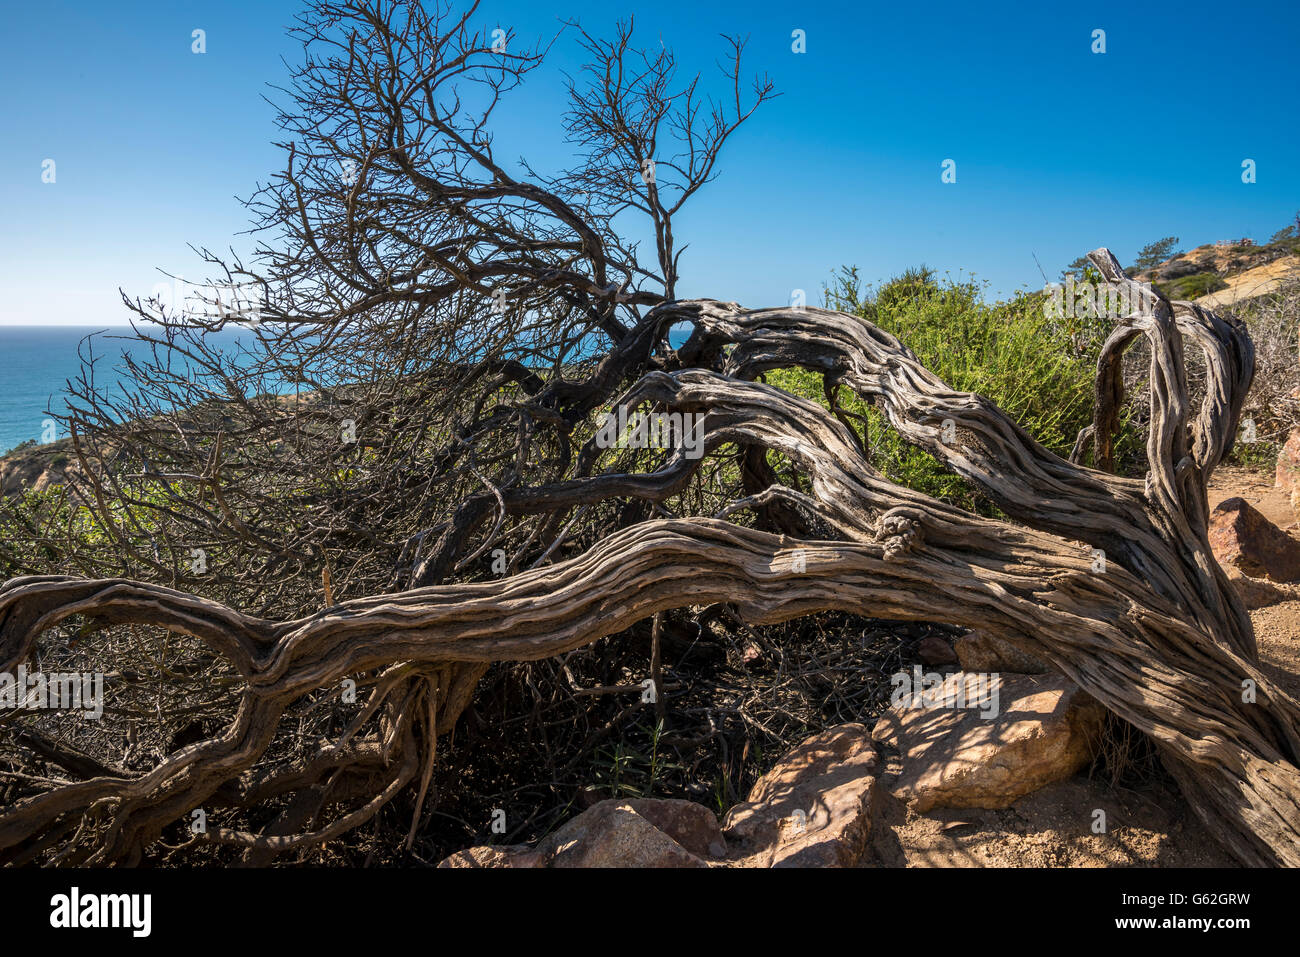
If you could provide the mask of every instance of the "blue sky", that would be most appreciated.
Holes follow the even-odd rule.
[[[484,2],[476,19],[486,28],[507,26],[526,39],[553,32],[561,15],[601,33],[620,15],[634,13],[643,42],[671,45],[684,69],[714,71],[723,33],[747,33],[749,69],[768,71],[783,95],[756,114],[723,153],[721,177],[696,199],[675,230],[687,243],[680,294],[734,299],[751,306],[786,304],[793,288],[807,289],[810,302],[838,264],[856,263],[871,281],[919,264],[989,280],[991,295],[1042,284],[1033,254],[1052,278],[1076,255],[1106,243],[1127,263],[1148,240],[1176,234],[1185,246],[1248,235],[1264,241],[1300,210],[1299,3],[951,3],[601,2]],[[0,324],[104,324],[126,321],[116,289],[147,295],[164,269],[198,280],[203,274],[186,244],[247,249],[247,215],[237,201],[279,166],[268,84],[282,82],[299,49],[283,36],[298,2],[155,2],[9,4],[0,36]],[[570,158],[556,125],[564,106],[560,71],[575,71],[581,52],[571,36],[561,36],[548,63],[499,111],[498,156],[523,154],[542,169],[562,165]],[[206,30],[207,53],[191,53],[191,30]],[[957,183],[941,183],[943,160],[956,160]],[[1091,53],[1093,29],[1106,30],[1106,53]],[[806,30],[807,53],[791,52],[794,29]],[[1241,182],[1241,163],[1257,163],[1257,183]],[[56,160],[56,182],[41,182],[45,159]]]

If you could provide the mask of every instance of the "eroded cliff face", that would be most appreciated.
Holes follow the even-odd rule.
[[[1190,298],[1205,309],[1229,308],[1254,298],[1278,292],[1286,283],[1300,281],[1300,253],[1296,252],[1293,241],[1261,245],[1234,243],[1209,243],[1179,254],[1152,268],[1135,274],[1135,278],[1156,283],[1172,298]],[[1217,280],[1210,291],[1198,294],[1200,287],[1194,283],[1189,287],[1184,285],[1195,277],[1213,277]]]
[[[64,484],[68,474],[79,468],[71,440],[66,439],[47,444],[21,447],[0,457],[0,494],[9,497],[18,495],[27,490],[43,491],[52,486]]]

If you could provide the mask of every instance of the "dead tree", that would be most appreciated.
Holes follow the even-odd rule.
[[[263,289],[256,362],[234,364],[185,321],[136,300],[140,312],[163,322],[157,361],[135,367],[138,390],[116,407],[85,377],[69,414],[83,476],[77,492],[108,544],[97,551],[70,539],[58,573],[16,576],[0,588],[0,669],[12,671],[72,622],[82,638],[146,625],[198,641],[231,694],[228,720],[142,771],[109,766],[46,740],[39,749],[71,779],[30,788],[0,814],[0,859],[133,864],[195,808],[248,810],[288,797],[282,816],[260,831],[216,827],[187,841],[242,846],[252,858],[327,841],[365,822],[409,786],[425,801],[440,734],[452,729],[490,663],[549,659],[672,609],[728,603],[749,623],[776,622],[830,609],[988,629],[1048,661],[1153,741],[1198,813],[1244,863],[1300,864],[1300,710],[1258,668],[1250,622],[1207,546],[1206,482],[1231,447],[1254,365],[1243,326],[1165,298],[1121,320],[1100,355],[1095,419],[1070,462],[1048,451],[986,398],[949,389],[900,341],[858,316],[815,308],[746,309],[729,302],[678,299],[674,214],[711,177],[721,145],[772,91],[761,79],[742,103],[738,42],[727,78],[734,107],[700,101],[696,80],[677,86],[670,54],[635,51],[628,26],[609,44],[583,33],[593,84],[573,87],[568,130],[588,159],[559,177],[515,176],[493,158],[486,122],[497,99],[540,59],[470,33],[465,16],[403,3],[318,4],[302,21],[307,63],[295,80],[285,172],[253,201],[275,233],[254,269],[212,258],[224,278]],[[982,491],[1006,517],[978,515],[887,480],[873,465],[850,421],[760,379],[775,368],[802,368],[876,406],[896,432]],[[643,455],[604,447],[594,432],[599,413],[621,407],[700,415],[704,455],[692,458],[682,445]],[[1125,350],[1142,336],[1150,346],[1150,422],[1144,478],[1112,473]],[[370,692],[345,729],[307,747],[285,749],[288,720],[351,678]],[[645,215],[655,248],[650,264],[613,227],[629,211]],[[1191,408],[1183,341],[1201,348],[1209,371],[1204,401]],[[1091,257],[1111,284],[1134,285],[1104,248]],[[500,547],[511,574],[489,580],[479,559]],[[223,557],[213,575],[187,565],[194,546]],[[275,379],[305,384],[306,398],[264,394]],[[730,455],[748,464],[730,481],[708,471]],[[477,84],[478,112],[466,112],[463,83]],[[680,349],[668,345],[672,327],[692,330]],[[357,441],[338,440],[344,418]]]

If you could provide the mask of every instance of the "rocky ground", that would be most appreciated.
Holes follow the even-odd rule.
[[[1115,767],[1117,725],[1074,684],[994,636],[970,633],[949,642],[931,637],[920,652],[936,682],[897,702],[874,726],[845,723],[813,736],[781,758],[721,820],[704,806],[677,800],[605,800],[578,815],[535,846],[473,847],[445,858],[441,867],[1226,867],[1234,864],[1155,765],[1138,778]],[[1223,469],[1211,487],[1211,543],[1250,611],[1264,668],[1285,688],[1300,693],[1300,436],[1299,430],[1280,455],[1276,474]],[[978,676],[997,673],[997,709],[986,709],[992,691]]]
[[[1175,792],[1159,782],[1137,789],[1116,787],[1086,774],[1100,731],[1100,708],[1058,676],[1007,676],[1003,717],[987,723],[960,711],[896,708],[872,729],[860,724],[844,724],[812,737],[781,759],[752,789],[748,801],[732,808],[720,821],[704,806],[676,800],[606,800],[579,815],[535,846],[474,847],[449,856],[441,867],[1114,867],[1201,867],[1234,865]]]

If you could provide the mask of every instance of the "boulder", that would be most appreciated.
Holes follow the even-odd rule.
[[[640,815],[668,835],[689,852],[703,858],[724,858],[727,853],[726,843],[716,815],[708,807],[685,800],[658,799],[632,799],[624,802]]]
[[[546,860],[546,866],[558,868],[700,868],[709,866],[703,858],[689,850],[636,809],[630,800],[610,799],[599,803],[568,822],[539,845],[538,850]],[[642,805],[683,804],[695,807],[712,817],[707,808],[682,801],[643,801]],[[674,817],[675,811],[652,812],[662,820]]]
[[[851,867],[859,863],[867,851],[877,790],[878,756],[867,726],[850,722],[813,736],[786,755],[754,784],[747,801],[733,807],[724,818],[723,831],[730,846],[733,865],[747,867]]]
[[[1104,716],[1102,706],[1061,675],[973,675],[958,673],[946,677],[940,687],[900,703],[879,719],[872,738],[900,751],[903,769],[892,787],[893,794],[921,814],[935,807],[1003,808],[1041,787],[1072,776],[1088,764],[1098,747]]]
[[[973,630],[958,637],[953,644],[953,649],[962,670],[967,672],[1029,674],[1043,674],[1051,670],[1044,662],[1031,654],[1022,651],[1001,639],[981,631]]]
[[[1266,577],[1276,582],[1291,582],[1300,580],[1300,543],[1270,522],[1241,497],[1225,499],[1210,514],[1209,541],[1216,559],[1224,566],[1233,565],[1249,576],[1257,578]]]
[[[453,868],[539,867],[578,868],[639,867],[643,868],[708,867],[709,861],[726,857],[726,845],[716,817],[708,808],[689,801],[652,799],[609,799],[596,803],[540,842],[535,849],[525,845],[472,847],[448,856],[437,866]]]

